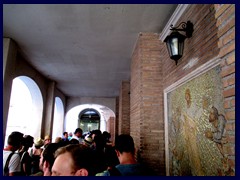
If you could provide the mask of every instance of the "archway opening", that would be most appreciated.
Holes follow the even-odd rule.
[[[20,76],[13,79],[9,110],[6,130],[5,143],[4,145],[6,145],[8,136],[11,132],[16,131],[22,132],[24,134],[30,135],[36,138],[40,137],[41,131],[42,118],[43,106],[43,100],[41,92],[37,84],[30,78],[26,76]]]
[[[79,119],[81,119],[82,114],[83,116],[82,118],[89,116],[89,114],[84,112],[88,112],[88,110],[95,110],[95,112],[94,114],[97,116],[98,113],[99,117],[100,117],[99,128],[91,127],[91,130],[98,129],[100,129],[102,132],[107,131],[111,134],[112,140],[113,142],[115,137],[116,132],[115,125],[115,116],[116,118],[114,111],[107,107],[102,105],[96,104],[83,104],[74,107],[67,111],[65,118],[64,125],[64,131],[70,132],[74,132],[76,128],[80,127],[80,123]],[[89,130],[88,129],[87,127],[86,130],[83,130],[84,132]],[[97,114],[96,115],[95,113],[97,112]]]
[[[88,109],[84,109],[84,110],[80,112],[79,117],[79,126],[83,131],[85,133],[89,132],[96,129],[100,129],[100,116],[99,112],[94,109],[90,109],[90,108]]]
[[[63,133],[64,119],[64,108],[62,100],[58,97],[55,97],[54,115],[53,120],[53,125],[52,136],[52,140],[54,140],[58,137],[62,137]]]

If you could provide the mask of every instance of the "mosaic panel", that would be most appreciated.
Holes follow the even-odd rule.
[[[217,66],[181,86],[167,94],[168,110],[168,123],[169,171],[169,175],[174,176],[214,176],[218,175],[222,172],[224,159],[223,150],[223,145],[226,138],[225,135],[225,125],[226,121],[224,115],[222,91],[222,85],[219,66]]]

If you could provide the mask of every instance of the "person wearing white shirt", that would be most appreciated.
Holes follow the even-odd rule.
[[[84,140],[82,137],[82,134],[83,132],[81,128],[77,128],[75,131],[73,137],[72,135],[72,139],[77,139],[78,140],[80,144],[82,144]]]

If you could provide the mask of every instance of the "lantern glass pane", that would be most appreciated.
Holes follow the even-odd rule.
[[[170,42],[168,40],[166,44],[167,46],[168,52],[170,56],[172,55]]]
[[[179,41],[179,55],[183,56],[181,55],[183,55],[184,43],[182,40],[180,43]]]
[[[174,55],[178,55],[178,50],[179,52],[178,47],[178,38],[172,38],[171,43],[171,48],[173,57]]]

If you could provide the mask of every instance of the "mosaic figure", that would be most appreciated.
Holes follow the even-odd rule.
[[[213,106],[210,111],[209,120],[209,122],[213,125],[213,129],[211,130],[206,130],[205,135],[208,138],[217,143],[217,145],[222,155],[223,155],[223,144],[227,143],[226,142],[223,138],[224,131],[225,127],[226,121],[225,117],[221,114],[219,114],[217,108],[216,108]]]

